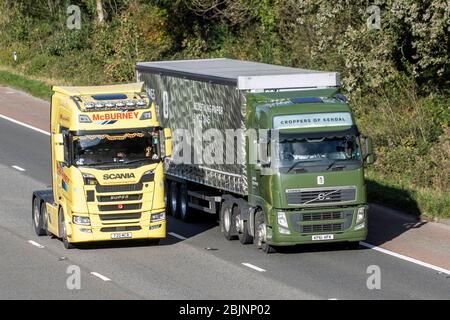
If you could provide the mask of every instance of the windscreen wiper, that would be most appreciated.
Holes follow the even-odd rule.
[[[288,173],[297,166],[302,163],[315,162],[318,160],[300,160],[292,164],[290,168],[288,169],[286,173]]]
[[[122,162],[121,163],[129,164],[132,163],[146,161],[150,161],[155,159],[147,158],[141,158],[139,159],[134,159]]]
[[[333,161],[332,161],[328,167],[325,169],[328,170],[333,167],[336,163],[337,161],[335,160]],[[341,165],[341,166],[338,167],[340,168],[345,168],[345,165]]]

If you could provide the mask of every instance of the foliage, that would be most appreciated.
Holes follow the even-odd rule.
[[[194,58],[227,57],[324,70],[335,70],[341,73],[344,91],[350,98],[362,131],[374,138],[378,159],[376,164],[368,171],[373,183],[369,184],[370,197],[398,206],[391,190],[398,190],[403,208],[416,208],[426,214],[436,216],[449,216],[448,194],[450,187],[450,90],[450,0],[376,0],[369,2],[352,0],[102,0],[105,22],[100,24],[97,19],[96,0],[2,0],[0,4],[0,64],[27,75],[57,79],[74,84],[94,84],[133,81],[135,61]],[[70,30],[66,25],[67,5],[78,5],[82,13],[81,30]],[[373,8],[368,5],[376,5],[380,10],[380,29],[374,28]],[[12,59],[12,52],[17,52],[17,62]],[[2,77],[15,83],[17,79]]]

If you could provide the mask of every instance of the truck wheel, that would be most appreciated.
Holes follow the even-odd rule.
[[[180,214],[179,213],[178,206],[179,208],[178,202],[179,204],[178,194],[179,190],[177,182],[173,181],[172,180],[170,187],[170,207],[171,213],[175,218],[179,218]]]
[[[51,236],[52,234],[48,229],[48,219],[46,206],[45,202],[42,202],[41,205],[41,215],[43,219],[43,227],[47,236]]]
[[[170,182],[167,180],[165,180],[164,183],[164,202],[166,210],[166,213],[169,215],[171,215],[170,202]]]
[[[190,209],[188,204],[189,200],[188,193],[187,185],[186,184],[182,184],[180,189],[179,200],[179,206],[181,219],[186,222],[190,220],[191,216],[191,214]]]
[[[60,207],[58,215],[58,221],[59,235],[62,241],[65,248],[68,249],[73,249],[74,247],[74,245],[69,242],[67,238],[66,229],[64,221],[64,215],[62,210]]]
[[[35,229],[35,233],[39,236],[47,235],[44,226],[44,221],[43,216],[41,210],[41,206],[40,202],[38,198],[34,198],[33,203],[33,209],[32,213],[34,229]]]
[[[225,238],[230,241],[236,239],[237,231],[236,232],[236,227],[234,221],[235,221],[235,217],[233,217],[233,205],[227,202],[224,202],[222,205],[220,215],[220,222],[221,230]]]
[[[248,244],[253,243],[253,237],[249,234],[248,227],[248,222],[246,221],[241,221],[239,206],[235,206],[232,211],[236,211],[234,214],[235,220],[235,224],[238,235],[239,241],[243,244]]]
[[[267,253],[267,254],[276,252],[276,251],[273,246],[270,245],[266,243],[266,224],[264,220],[264,217],[263,212],[260,211],[256,213],[255,220],[255,231],[254,244],[265,253]]]

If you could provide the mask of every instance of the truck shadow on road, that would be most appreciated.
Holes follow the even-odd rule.
[[[210,230],[216,228],[217,236],[222,237],[218,228],[217,216],[201,212],[195,212],[189,222],[184,222],[171,216],[167,216],[167,237],[161,240],[160,244],[152,244],[145,240],[126,240],[101,242],[76,245],[79,250],[93,250],[148,247],[170,246],[209,231]],[[394,239],[411,229],[422,227],[426,222],[421,221],[417,216],[410,215],[376,204],[370,204],[369,217],[369,232],[366,242],[377,246],[381,245]],[[367,247],[352,248],[345,242],[343,243],[318,243],[285,247],[278,247],[277,252],[281,254],[295,254],[311,252],[324,252],[348,250],[363,250]],[[238,246],[240,241],[234,241]]]
[[[218,226],[217,217],[213,215],[202,212],[196,212],[188,222],[184,222],[171,216],[167,216],[167,236],[158,244],[152,244],[151,241],[143,240],[131,240],[109,241],[81,244],[77,244],[75,248],[82,250],[94,250],[109,249],[128,248],[151,247],[166,246],[175,244],[185,240],[184,238],[188,239]]]

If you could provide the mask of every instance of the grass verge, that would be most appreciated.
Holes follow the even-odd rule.
[[[368,197],[369,202],[374,202],[386,206],[398,209],[404,212],[423,218],[430,218],[434,220],[446,219],[450,218],[450,192],[443,191],[426,188],[411,188],[406,185],[400,184],[380,176],[373,172],[366,172]]]
[[[32,95],[46,100],[50,100],[51,94],[51,86],[41,81],[29,78],[25,76],[18,74],[5,70],[0,69],[0,84],[24,91]]]

